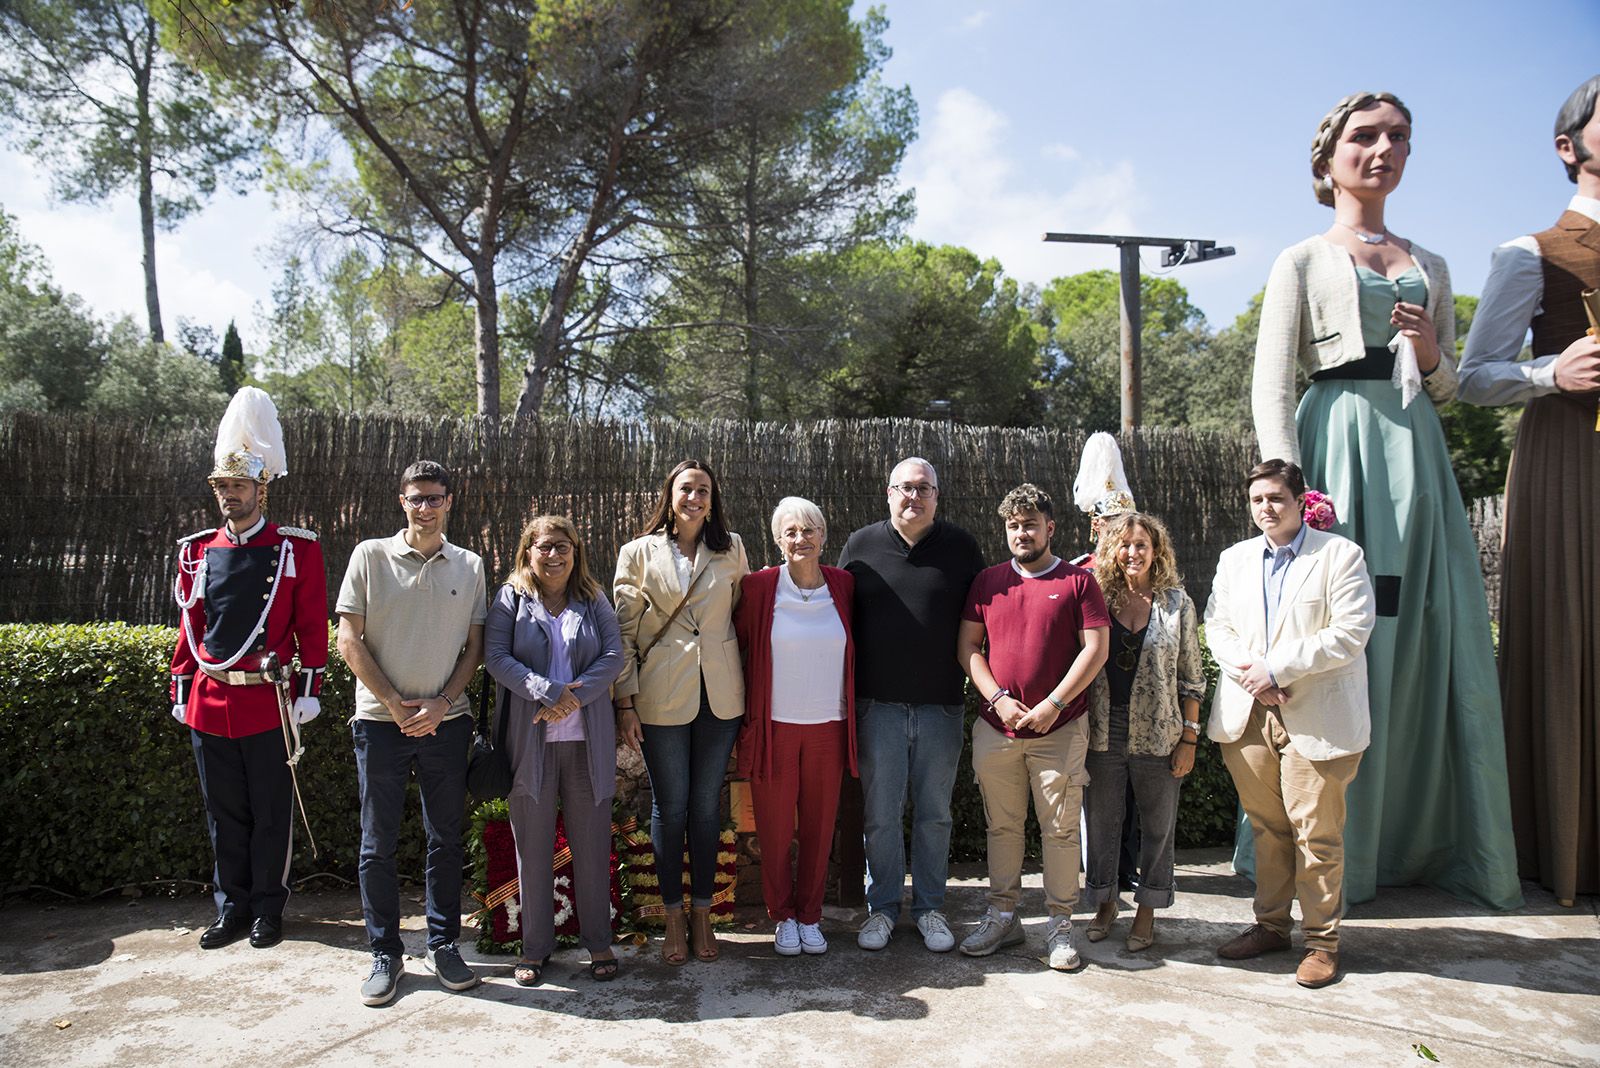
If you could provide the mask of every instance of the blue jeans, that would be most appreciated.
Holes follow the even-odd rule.
[[[367,934],[373,951],[396,955],[402,954],[398,876],[395,856],[412,768],[416,770],[427,842],[426,903],[429,948],[436,949],[459,939],[464,855],[462,835],[465,808],[468,750],[474,731],[472,716],[462,715],[443,722],[432,736],[407,737],[394,722],[356,719],[352,727],[361,803],[360,888]]]
[[[948,869],[952,793],[964,740],[964,709],[962,705],[914,705],[865,699],[857,705],[858,760],[864,800],[865,850],[868,874],[866,897],[869,911],[898,919],[907,869],[903,817],[908,791],[913,809],[911,844],[912,914],[915,918],[943,907]]]
[[[729,760],[743,723],[742,718],[717,719],[706,702],[702,688],[702,703],[696,718],[688,724],[673,726],[642,725],[642,751],[650,778],[652,793],[651,838],[663,904],[669,907],[681,901],[684,842],[687,834],[690,863],[691,903],[699,908],[711,905],[714,894],[722,822],[721,797]]]

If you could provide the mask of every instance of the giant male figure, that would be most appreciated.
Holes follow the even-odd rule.
[[[1480,405],[1526,404],[1517,434],[1507,486],[1501,575],[1499,660],[1512,814],[1520,874],[1541,880],[1568,907],[1577,893],[1600,893],[1600,573],[1600,341],[1590,335],[1580,294],[1600,287],[1600,75],[1574,90],[1558,114],[1553,147],[1577,190],[1553,227],[1497,248],[1459,367],[1458,399]],[[1531,360],[1517,360],[1531,326]]]

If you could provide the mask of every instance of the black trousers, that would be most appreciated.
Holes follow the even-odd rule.
[[[215,860],[215,898],[219,912],[246,916],[280,918],[289,895],[288,880],[292,847],[293,792],[282,733],[276,730],[235,739],[190,730]]]

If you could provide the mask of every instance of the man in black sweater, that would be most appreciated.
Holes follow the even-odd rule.
[[[951,797],[964,738],[964,676],[955,655],[960,618],[971,582],[984,565],[975,540],[966,530],[936,518],[939,493],[937,474],[929,461],[912,456],[894,466],[887,487],[888,519],[859,529],[850,536],[838,563],[855,577],[853,624],[856,664],[858,757],[863,791],[868,917],[857,938],[862,949],[877,950],[886,947],[901,909],[906,867],[903,813],[909,791],[913,811],[911,848],[912,916],[928,950],[946,953],[956,943],[943,912],[951,827]]]

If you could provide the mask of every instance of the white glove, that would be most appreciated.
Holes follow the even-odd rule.
[[[292,711],[296,724],[302,725],[316,718],[320,713],[320,701],[316,697],[302,696],[295,700]]]
[[[174,703],[171,707],[171,716],[181,724],[185,723],[185,706],[182,704]]]

